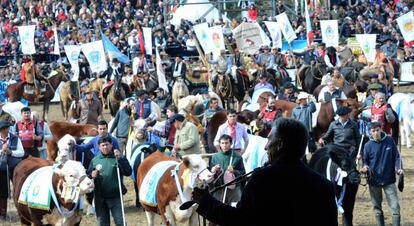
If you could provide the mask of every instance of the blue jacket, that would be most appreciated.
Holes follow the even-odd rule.
[[[383,132],[379,141],[374,141],[371,136],[369,141],[365,144],[363,157],[364,165],[368,166],[370,172],[372,172],[371,176],[370,185],[373,186],[383,186],[395,183],[396,181],[396,170],[401,169],[401,165],[400,156],[396,146],[392,138]]]
[[[83,151],[81,152],[90,151],[96,156],[100,153],[99,146],[98,142],[100,137],[101,136],[97,135],[88,142],[88,143],[80,145],[75,145],[75,149],[78,151]],[[117,149],[121,151],[118,143],[117,139],[111,135],[112,141],[113,149]]]

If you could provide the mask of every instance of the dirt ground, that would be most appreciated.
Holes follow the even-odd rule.
[[[414,179],[414,152],[403,147],[402,150],[402,155],[405,171],[405,189],[403,193],[399,193],[399,197],[402,217],[402,225],[407,226],[414,226],[414,183],[412,182]],[[360,185],[355,206],[354,215],[354,225],[363,226],[374,226],[375,222],[374,215],[367,187],[361,186]],[[125,181],[129,192],[124,196],[125,210],[127,222],[128,226],[142,226],[146,225],[146,218],[145,214],[141,209],[139,210],[134,207],[135,201],[135,197],[132,180],[126,179]],[[7,225],[19,225],[19,221],[15,210],[13,201],[10,199],[9,206],[9,214],[11,217],[11,221],[7,222],[0,222],[0,226]],[[51,106],[51,110],[49,114],[49,119],[58,121],[62,120],[62,115],[59,104],[55,104]],[[98,225],[94,216],[85,216],[80,224],[87,226]],[[385,212],[386,225],[391,225],[391,216],[388,207],[384,199],[383,208]],[[414,86],[407,87],[402,87],[400,91],[407,92],[414,89]],[[32,109],[41,112],[41,106],[33,106]],[[155,225],[162,225],[158,216]],[[105,118],[109,119],[109,113],[106,111]],[[342,222],[339,217],[339,222]]]

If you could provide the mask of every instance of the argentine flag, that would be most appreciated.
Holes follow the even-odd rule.
[[[129,64],[130,63],[130,59],[124,54],[118,50],[118,49],[109,39],[106,35],[101,32],[101,36],[105,52],[109,53],[108,54],[108,55],[111,59],[116,58],[121,62],[125,64]]]

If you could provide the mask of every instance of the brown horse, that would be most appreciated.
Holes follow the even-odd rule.
[[[321,105],[319,113],[317,117],[316,127],[314,128],[315,140],[319,140],[328,129],[331,122],[334,121],[335,114],[333,106],[331,101],[328,102],[324,103],[321,104]],[[360,105],[356,100],[352,99],[349,99],[345,100],[337,100],[337,105],[350,107],[352,110],[350,114],[350,118],[353,119],[357,118],[357,117],[360,112]]]
[[[223,105],[225,105],[225,108],[228,109],[230,108],[230,105],[233,101],[233,88],[230,77],[224,74],[220,74],[220,72],[218,75],[217,84],[215,88],[215,93],[217,93],[220,97],[222,101]]]
[[[54,98],[55,92],[59,85],[63,81],[67,81],[68,79],[63,72],[57,70],[58,74],[46,78],[45,91],[40,99],[36,92],[32,92],[24,91],[28,88],[26,86],[34,86],[24,81],[9,85],[7,88],[7,95],[10,102],[15,102],[20,100],[23,98],[29,101],[30,104],[39,103],[43,103],[43,112],[42,119],[46,121],[49,110],[50,101]],[[26,70],[33,71],[37,71],[32,68]],[[26,77],[28,75],[26,71]]]
[[[119,110],[121,101],[130,96],[131,96],[129,89],[129,86],[123,83],[122,82],[122,76],[116,76],[114,80],[114,84],[110,87],[108,92],[107,101],[110,110],[111,116],[113,116],[114,117],[118,110]]]

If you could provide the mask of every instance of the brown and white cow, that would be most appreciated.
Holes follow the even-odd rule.
[[[19,199],[24,182],[28,178],[30,174],[43,167],[51,167],[53,163],[52,161],[29,157],[21,162],[14,170],[13,181],[13,199],[22,225],[79,225],[81,220],[82,214],[77,210],[70,212],[78,202],[81,195],[92,192],[94,188],[94,184],[92,180],[87,177],[85,170],[81,163],[70,160],[66,161],[64,165],[59,168],[49,169],[53,171],[50,180],[43,178],[45,186],[48,186],[48,182],[50,182],[56,196],[57,203],[51,200],[49,210],[36,209],[22,203]],[[59,211],[59,207],[62,210],[72,213],[66,216],[62,216]],[[69,193],[64,191],[73,191],[68,195]]]
[[[142,205],[146,212],[148,224],[150,226],[154,226],[154,217],[156,213],[161,215],[162,219],[166,225],[175,225],[179,224],[188,225],[198,225],[198,219],[194,208],[190,208],[186,210],[180,210],[179,208],[182,203],[191,200],[191,195],[193,188],[199,184],[204,182],[208,183],[212,181],[213,175],[207,168],[207,163],[202,159],[201,155],[192,155],[184,156],[181,162],[174,158],[167,156],[157,150],[156,152],[148,156],[140,165],[138,169],[138,178],[137,182],[139,190],[141,191],[143,183],[148,172],[150,172],[151,168],[162,162],[175,161],[177,164],[168,168],[162,175],[156,186],[156,206],[151,206],[142,201],[143,199],[140,193],[140,198]],[[178,169],[177,174],[182,194],[181,198],[172,172],[174,169]]]
[[[85,125],[67,122],[60,122],[52,121],[49,126],[52,134],[53,138],[47,142],[47,145],[48,159],[53,160],[56,158],[58,150],[57,141],[61,139],[63,137],[68,134],[76,138],[78,138],[86,136],[94,136],[98,135],[97,126],[92,124],[87,124]]]

